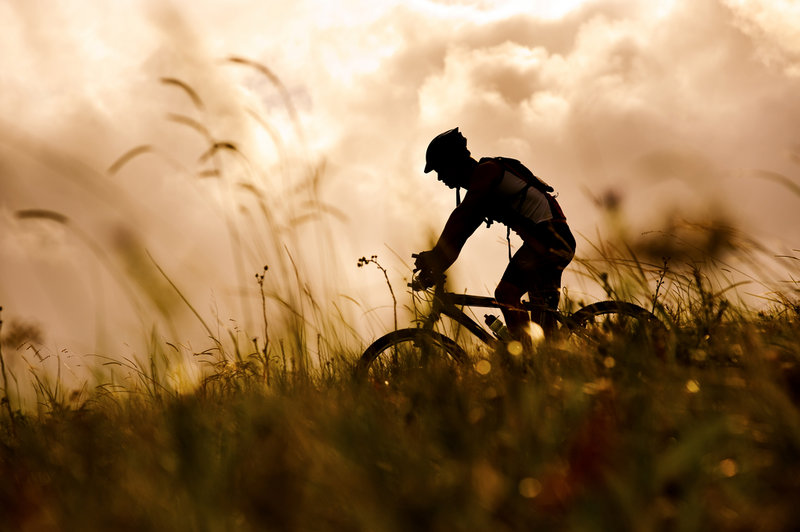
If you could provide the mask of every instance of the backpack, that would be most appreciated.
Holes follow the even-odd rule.
[[[479,164],[484,162],[493,161],[500,164],[505,170],[510,172],[524,181],[527,185],[511,197],[510,203],[518,209],[524,200],[530,187],[534,188],[543,194],[547,200],[551,210],[554,220],[566,222],[566,218],[559,204],[551,193],[554,192],[554,188],[535,175],[524,165],[518,160],[512,158],[500,157],[485,157],[480,160]],[[487,218],[486,222],[488,228],[493,220]]]

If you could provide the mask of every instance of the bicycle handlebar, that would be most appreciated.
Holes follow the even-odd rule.
[[[421,291],[433,287],[439,286],[443,284],[445,278],[444,274],[438,274],[432,271],[423,270],[415,265],[411,273],[419,272],[408,285],[413,291]],[[411,257],[416,260],[420,255],[420,253],[412,253]]]

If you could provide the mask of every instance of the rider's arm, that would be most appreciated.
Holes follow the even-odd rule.
[[[488,203],[488,195],[497,182],[503,176],[503,168],[495,162],[491,161],[477,166],[470,180],[469,187],[463,201],[451,214],[436,245],[432,251],[438,262],[437,267],[442,271],[446,270],[456,259],[466,241],[480,225],[486,216],[486,207]]]

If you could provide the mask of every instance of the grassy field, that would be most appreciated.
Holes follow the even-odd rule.
[[[457,371],[438,367],[397,375],[392,381],[377,383],[356,379],[351,371],[355,353],[345,353],[323,365],[292,364],[266,347],[219,353],[218,362],[194,391],[180,393],[142,368],[140,384],[116,389],[97,381],[72,392],[38,381],[38,411],[20,412],[5,367],[0,449],[0,530],[353,530],[376,531],[435,530],[791,530],[800,527],[800,312],[787,301],[760,312],[748,312],[705,290],[697,272],[693,295],[660,307],[672,330],[667,356],[657,357],[649,347],[616,340],[599,353],[560,345],[543,345],[521,368],[506,369],[490,354],[477,372],[474,365]]]

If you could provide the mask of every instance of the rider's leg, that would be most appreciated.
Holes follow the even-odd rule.
[[[550,223],[537,226],[541,227],[540,242],[548,251],[536,255],[536,261],[527,260],[527,264],[531,265],[530,275],[526,278],[529,284],[524,285],[527,289],[532,304],[540,309],[531,311],[531,319],[542,326],[546,338],[551,336],[557,329],[557,323],[556,314],[558,310],[562,273],[574,256],[576,243],[574,237],[566,223]]]
[[[495,290],[495,299],[502,304],[512,306],[521,306],[521,298],[526,290],[509,281],[503,277]],[[522,332],[526,330],[529,321],[529,317],[526,311],[503,307],[501,309],[508,328],[514,338],[520,338]]]
[[[557,312],[560,296],[559,284],[556,285],[549,284],[545,286],[540,286],[531,290],[530,295],[530,301],[540,309],[531,311],[531,320],[539,324],[542,328],[546,339],[549,337],[557,330],[557,320],[554,313]]]
[[[530,318],[527,311],[505,307],[501,307],[510,334],[513,339],[519,342],[522,350],[513,352],[510,348],[508,352],[517,355],[522,353],[533,354],[533,343],[529,332]],[[525,293],[525,289],[511,282],[504,277],[499,283],[495,291],[495,299],[502,304],[512,306],[521,306],[521,297]],[[511,359],[505,358],[506,362],[511,362]]]
[[[557,321],[554,313],[558,308],[560,296],[561,274],[567,261],[555,260],[558,258],[537,252],[533,246],[524,244],[512,258],[496,291],[496,299],[504,304],[519,305],[522,294],[528,293],[534,310],[530,313],[516,311],[504,312],[510,330],[518,336],[523,332],[528,333],[529,319],[541,325],[546,337],[550,337],[557,327]]]
[[[536,279],[536,272],[539,266],[539,257],[531,246],[524,245],[516,252],[510,261],[495,291],[495,297],[498,301],[507,305],[521,306],[521,297],[532,288],[532,279]],[[503,313],[509,329],[513,336],[523,342],[524,345],[530,344],[529,330],[530,316],[527,311],[504,308]]]

